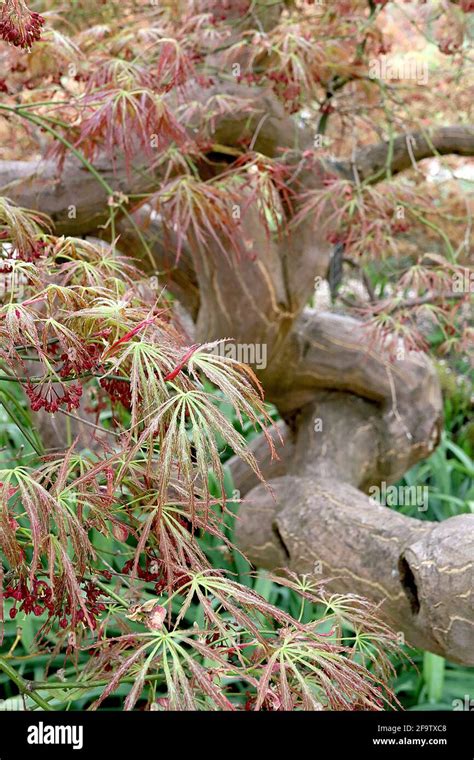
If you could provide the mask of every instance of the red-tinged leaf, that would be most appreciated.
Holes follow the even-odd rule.
[[[169,382],[175,379],[178,375],[184,368],[189,360],[192,356],[199,348],[199,344],[195,344],[189,348],[184,355],[177,366],[169,373],[164,377],[164,380]]]
[[[102,358],[104,360],[117,350],[117,348],[121,345],[128,342],[136,335],[147,326],[153,324],[155,321],[155,317],[144,320],[139,324],[123,336],[105,351]]]
[[[132,688],[125,699],[124,706],[125,711],[131,711],[134,707],[142,692],[144,687],[147,670],[147,668],[143,667],[135,678]]]
[[[194,660],[190,659],[189,662],[189,667],[197,683],[200,687],[203,693],[208,696],[217,707],[225,711],[234,711],[235,708],[219,687],[214,683],[211,672],[207,670]]]
[[[123,675],[124,677],[130,669],[143,655],[149,643],[147,643],[135,651],[123,661],[119,668],[115,671],[110,681],[98,699],[93,703],[91,710],[97,710],[103,702],[118,686]]]
[[[112,526],[112,533],[115,539],[123,543],[127,542],[130,532],[128,526],[118,522],[114,522]]]

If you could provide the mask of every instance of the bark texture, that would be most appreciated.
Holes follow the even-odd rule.
[[[378,464],[384,460],[385,435],[380,413],[375,405],[350,394],[319,393],[316,401],[304,411],[305,422],[299,429],[292,446],[292,455],[286,463],[287,474],[269,479],[270,490],[260,484],[247,493],[237,526],[237,535],[240,546],[256,565],[273,569],[289,566],[292,570],[325,579],[330,590],[362,594],[381,604],[381,610],[396,630],[402,632],[411,644],[439,653],[454,661],[474,665],[474,515],[463,515],[437,523],[412,518],[377,503],[364,492],[371,486],[385,482]],[[245,490],[250,483],[240,477],[240,470],[231,462],[236,484]],[[421,499],[417,508],[425,509]]]
[[[276,404],[287,425],[280,423],[287,445],[280,463],[271,463],[259,440],[253,443],[272,490],[257,486],[252,477],[233,461],[232,466],[237,488],[249,497],[238,518],[239,544],[255,564],[271,568],[288,565],[295,570],[328,578],[332,588],[365,595],[381,603],[381,609],[408,641],[460,662],[474,664],[473,562],[474,558],[474,515],[452,518],[439,525],[411,518],[375,503],[366,493],[370,485],[395,482],[412,464],[430,454],[437,445],[442,419],[442,400],[436,374],[429,360],[415,352],[393,363],[382,349],[370,345],[363,324],[340,315],[305,309],[316,278],[326,275],[331,249],[327,241],[330,211],[316,228],[311,217],[291,226],[299,211],[298,200],[290,210],[282,200],[285,233],[270,241],[257,208],[243,199],[241,226],[243,255],[237,264],[215,247],[187,247],[176,262],[161,225],[146,206],[139,209],[124,205],[128,213],[117,220],[121,248],[136,257],[141,244],[137,226],[148,242],[152,257],[143,264],[159,274],[162,284],[173,292],[193,319],[196,339],[202,342],[232,336],[237,343],[266,345],[268,363],[258,372],[268,400]],[[453,152],[474,156],[473,128],[453,127],[396,139],[392,151],[386,143],[364,149],[352,159],[307,164],[305,153],[313,137],[288,116],[270,91],[222,81],[214,90],[195,87],[189,98],[202,105],[214,95],[225,92],[239,101],[241,110],[215,119],[213,131],[214,154],[236,146],[243,134],[250,134],[254,149],[273,158],[286,148],[294,183],[300,193],[321,187],[328,172],[337,172],[350,180],[369,179],[376,182],[387,174],[389,155],[393,174],[430,155]],[[160,177],[137,155],[132,176],[101,158],[95,165],[102,184],[76,159],[68,160],[61,175],[50,162],[0,162],[0,192],[22,205],[51,214],[60,233],[72,235],[107,235],[97,229],[108,220],[109,189],[128,195],[150,192],[159,185]],[[261,20],[271,27],[283,2]]]

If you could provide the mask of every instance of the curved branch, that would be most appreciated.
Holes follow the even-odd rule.
[[[112,160],[103,154],[94,159],[94,168],[99,178],[93,175],[77,157],[68,156],[62,169],[53,160],[37,159],[25,161],[0,161],[0,195],[7,196],[20,206],[41,211],[51,217],[55,223],[58,234],[83,235],[93,231],[109,219],[110,190],[125,197],[152,193],[159,185],[160,177],[150,164],[150,157],[137,151],[130,168],[122,158]],[[255,139],[255,150],[269,156],[277,155],[280,147],[306,146],[309,137],[308,130],[302,129],[294,118],[288,115],[270,88],[257,88],[234,82],[220,82],[206,88],[194,82],[189,83],[186,90],[187,111],[182,118],[183,127],[189,131],[190,138],[202,125],[203,115],[209,109],[216,112],[208,124],[209,140],[221,146],[235,147],[245,134]],[[169,106],[174,109],[182,105],[175,92],[169,94]]]
[[[284,416],[291,416],[313,401],[317,392],[323,390],[337,390],[356,395],[373,402],[383,414],[387,432],[379,465],[386,478],[397,478],[415,462],[429,455],[438,443],[442,417],[442,399],[437,376],[432,364],[422,353],[409,352],[404,359],[392,361],[380,346],[371,345],[365,325],[349,317],[307,309],[296,322],[287,339],[261,377],[268,399],[275,404]]]
[[[402,631],[410,644],[438,653],[454,661],[474,666],[474,611],[473,607],[474,535],[474,515],[462,515],[437,523],[413,519],[376,503],[351,485],[312,477],[288,476],[270,481],[272,493],[260,485],[248,495],[248,508],[241,509],[237,532],[240,548],[257,565],[272,569],[286,566],[301,574],[307,574],[317,580],[327,580],[330,589],[339,593],[356,593],[381,604],[381,612],[396,630]]]
[[[443,127],[431,130],[413,132],[398,136],[392,143],[386,142],[368,146],[358,151],[352,161],[342,160],[333,162],[336,171],[351,181],[367,181],[374,184],[413,166],[423,159],[439,155],[457,154],[464,156],[474,156],[474,126],[465,126],[457,125]]]
[[[302,412],[287,475],[270,481],[269,487],[259,486],[250,492],[239,513],[236,529],[236,537],[240,547],[254,564],[272,569],[285,567],[326,582],[331,590],[341,593],[357,593],[381,604],[381,611],[395,629],[404,633],[410,643],[466,664],[474,664],[474,515],[463,515],[438,523],[414,519],[379,504],[362,492],[372,484],[386,484],[383,461],[390,435],[381,412],[375,405],[344,393],[322,393]],[[399,500],[421,510],[426,509],[425,492],[396,490]]]
[[[20,206],[45,213],[53,220],[57,234],[76,236],[87,234],[107,222],[110,216],[109,200],[111,195],[106,186],[112,187],[115,193],[125,196],[149,192],[156,186],[156,179],[145,172],[145,165],[138,160],[132,175],[128,175],[122,162],[117,162],[113,167],[110,161],[103,157],[93,164],[105,183],[100,183],[77,158],[68,158],[60,172],[56,162],[49,160],[13,161],[0,162],[0,194],[8,197]]]

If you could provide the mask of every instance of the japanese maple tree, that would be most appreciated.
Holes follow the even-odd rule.
[[[0,314],[0,399],[28,445],[0,474],[1,619],[38,618],[37,649],[73,662],[88,654],[76,678],[28,689],[30,698],[45,710],[78,700],[100,687],[94,708],[125,684],[127,710],[142,702],[152,709],[383,709],[396,701],[386,685],[397,637],[382,619],[413,643],[462,662],[472,662],[473,612],[469,598],[473,515],[462,515],[438,524],[417,521],[376,505],[366,496],[370,484],[396,481],[412,464],[429,455],[437,445],[443,405],[438,378],[428,354],[434,329],[442,334],[436,350],[443,356],[470,351],[472,196],[454,181],[442,186],[431,181],[424,160],[435,158],[453,177],[464,157],[474,155],[474,129],[468,118],[472,80],[472,2],[185,0],[56,3],[3,0],[0,6],[1,105],[0,222],[2,288]],[[278,584],[301,598],[301,614],[292,616],[242,582],[230,530],[236,505],[244,498],[234,530],[238,544],[254,565],[279,570]],[[224,351],[230,339],[237,346],[265,346],[266,362],[254,370]],[[324,280],[330,283],[332,310],[314,309]],[[24,692],[27,686],[6,656],[0,666]],[[222,451],[234,452],[230,465],[237,494],[228,486]],[[245,424],[259,433],[250,445],[242,433]],[[272,402],[283,420],[275,427],[267,401]],[[220,566],[210,559],[209,543],[223,555]],[[406,50],[412,47],[420,54],[407,65]],[[305,608],[321,611],[308,623]]]

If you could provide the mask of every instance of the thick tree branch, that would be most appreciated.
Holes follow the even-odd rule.
[[[372,484],[386,483],[383,460],[392,443],[384,418],[376,406],[348,394],[322,393],[302,412],[291,459],[287,464],[289,474],[270,481],[271,491],[260,485],[250,492],[240,510],[236,533],[240,547],[256,565],[273,569],[288,566],[317,580],[326,580],[331,590],[363,595],[382,605],[381,610],[394,628],[404,633],[409,643],[439,653],[454,661],[474,664],[474,515],[462,515],[437,524],[412,518],[378,504],[362,492]],[[422,510],[426,509],[425,494],[412,491],[401,496],[401,502]]]
[[[395,630],[403,632],[410,644],[438,653],[454,661],[474,666],[474,617],[473,594],[474,568],[474,515],[461,515],[437,524],[404,516],[396,511],[376,504],[372,500],[352,486],[329,479],[295,476],[287,476],[270,481],[273,496],[261,485],[249,494],[247,505],[241,508],[237,532],[240,548],[257,565],[272,569],[286,566],[299,573],[307,574],[315,580],[333,579],[328,585],[333,591],[361,594],[382,605],[380,609]]]
[[[438,442],[442,416],[442,401],[437,375],[430,361],[420,353],[410,352],[402,359],[391,361],[381,346],[372,344],[364,324],[349,317],[306,309],[298,319],[271,363],[261,376],[268,398],[277,406],[282,414],[290,416],[312,401],[318,390],[330,389],[348,392],[373,402],[382,410],[389,435],[383,456],[385,477],[400,477],[409,466],[433,451]]]
[[[158,289],[166,288],[179,302],[192,318],[196,319],[199,309],[200,297],[192,255],[188,246],[184,245],[179,259],[176,254],[177,247],[175,231],[167,229],[166,236],[162,223],[151,215],[149,206],[144,205],[131,215],[135,228],[129,219],[122,217],[116,221],[116,233],[120,236],[118,246],[122,252],[139,261],[141,268],[155,278],[154,283]],[[146,242],[151,257],[147,255],[142,242],[143,238]]]
[[[420,160],[438,155],[456,154],[466,156],[474,156],[474,126],[459,126],[441,127],[423,132],[419,131],[398,136],[392,143],[385,142],[363,148],[356,153],[353,160],[339,161],[334,162],[334,167],[337,171],[348,179],[355,181],[367,181],[374,183],[383,180],[415,165]]]
[[[114,192],[125,196],[152,191],[156,185],[156,179],[145,173],[145,164],[135,163],[135,169],[131,175],[127,175],[123,163],[119,162],[114,166],[103,157],[94,163],[94,167],[101,177],[103,184],[77,159],[72,157],[66,160],[63,170],[59,171],[56,163],[50,160],[14,161],[0,162],[0,194],[8,197],[22,207],[41,211],[50,216],[54,223],[56,233],[77,236],[87,234],[107,222],[110,217],[109,201],[111,194],[107,188],[108,185]]]

